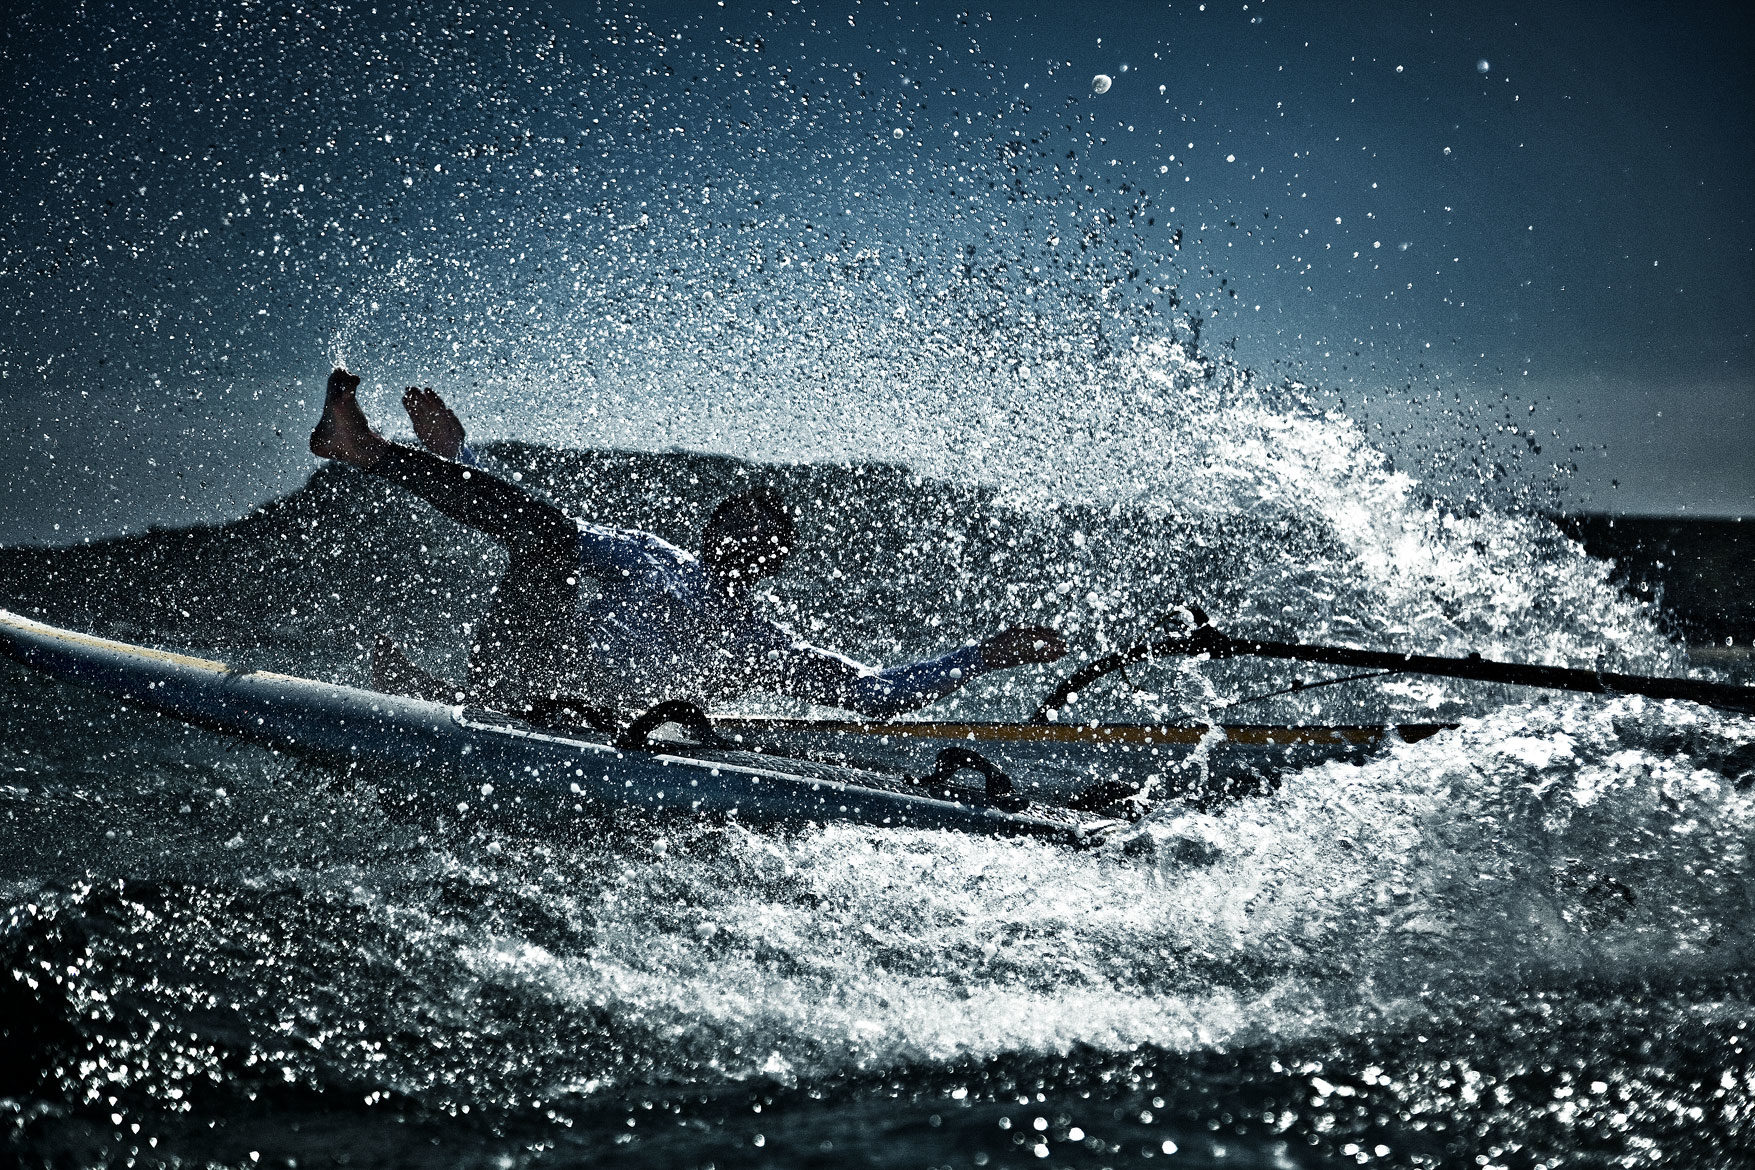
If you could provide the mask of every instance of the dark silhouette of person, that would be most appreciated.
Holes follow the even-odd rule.
[[[419,670],[383,637],[374,651],[374,677],[380,689],[441,701],[474,701],[532,716],[569,709],[596,722],[668,699],[688,699],[704,707],[755,691],[770,691],[882,718],[924,706],[987,671],[1056,660],[1067,651],[1063,640],[1047,627],[1019,626],[929,660],[877,669],[808,643],[754,611],[751,586],[780,572],[795,546],[794,521],[783,500],[768,488],[728,496],[710,514],[697,557],[647,532],[579,521],[478,465],[457,415],[429,388],[409,387],[402,398],[421,448],[390,442],[374,432],[356,398],[358,377],[339,368],[329,377],[323,413],[309,440],[313,454],[347,463],[404,487],[449,517],[501,543],[510,558],[485,620],[474,630],[467,686],[460,688]],[[581,603],[581,580],[596,584],[596,596]]]

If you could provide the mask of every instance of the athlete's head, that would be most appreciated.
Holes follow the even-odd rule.
[[[781,497],[770,488],[759,488],[726,498],[713,511],[702,533],[702,561],[710,573],[735,583],[744,584],[777,574],[789,556],[795,543],[795,531],[792,519]]]

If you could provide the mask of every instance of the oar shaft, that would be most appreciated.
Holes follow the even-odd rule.
[[[1284,659],[1339,666],[1356,667],[1601,694],[1636,694],[1658,699],[1675,699],[1755,713],[1755,687],[1700,680],[1645,676],[1572,668],[1500,662],[1473,656],[1458,658],[1236,638],[1205,627],[1189,633],[1139,645],[1092,661],[1065,680],[1031,715],[1032,722],[1043,722],[1066,705],[1074,694],[1106,675],[1129,664],[1158,657],[1207,655],[1215,659],[1244,656]]]
[[[1755,688],[1702,680],[1646,676],[1572,668],[1502,662],[1475,657],[1456,658],[1366,650],[1351,648],[1223,638],[1225,653],[1214,652],[1215,658],[1245,655],[1312,662],[1329,665],[1365,667],[1481,681],[1604,694],[1637,694],[1659,699],[1674,699],[1755,711]]]

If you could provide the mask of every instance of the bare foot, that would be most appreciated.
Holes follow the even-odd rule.
[[[405,389],[402,404],[410,419],[417,438],[428,451],[447,459],[457,459],[465,442],[465,430],[458,417],[430,387],[424,388],[410,386]]]
[[[311,452],[321,458],[334,459],[364,468],[373,466],[389,444],[372,430],[355,396],[359,378],[338,367],[329,377],[322,416],[310,437],[309,445]]]

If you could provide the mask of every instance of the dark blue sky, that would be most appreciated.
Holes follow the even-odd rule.
[[[514,370],[639,396],[656,372],[724,377],[782,323],[789,369],[808,367],[816,333],[804,325],[825,270],[800,263],[833,248],[842,272],[867,263],[925,318],[928,285],[960,264],[1006,297],[1059,306],[1044,325],[995,344],[1037,354],[1064,346],[1093,287],[1202,321],[1202,343],[1273,379],[1294,379],[1374,428],[1390,455],[1446,492],[1508,495],[1535,483],[1531,504],[1643,511],[1755,512],[1751,427],[1755,244],[1748,190],[1755,164],[1748,25],[1736,6],[1200,4],[954,8],[909,3],[789,3],[649,6],[342,5],[321,13],[259,5],[26,4],[3,37],[0,363],[10,461],[0,473],[0,540],[64,539],[141,524],[230,516],[298,480],[315,385],[336,353],[394,376],[461,379],[480,388],[471,417],[484,432],[586,441],[619,433],[562,427],[571,400],[521,400]]]

